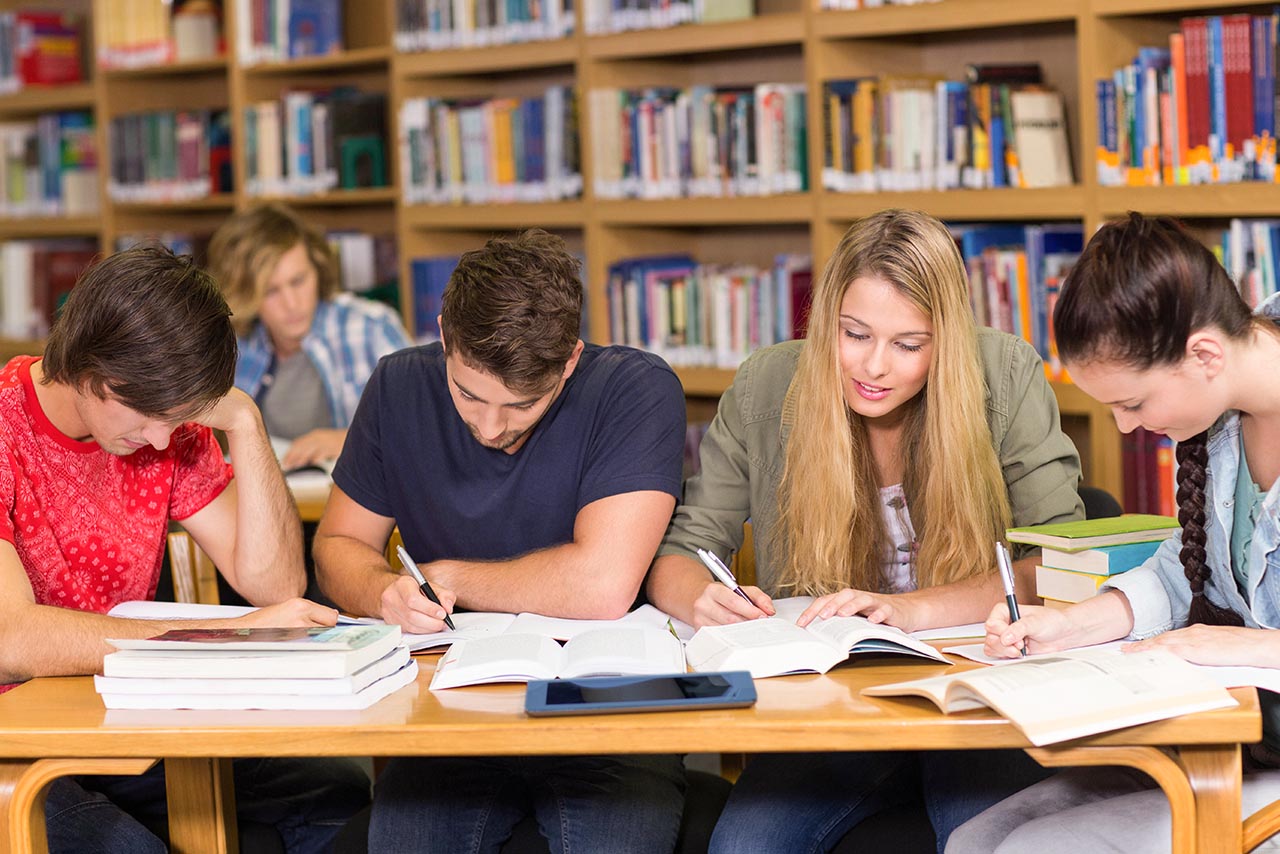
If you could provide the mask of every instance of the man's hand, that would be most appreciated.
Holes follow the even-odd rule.
[[[292,598],[274,605],[263,607],[235,620],[238,625],[249,627],[294,627],[335,626],[338,618],[338,611],[303,598]]]
[[[445,628],[444,619],[448,612],[452,612],[456,599],[456,593],[437,584],[433,584],[432,588],[440,599],[442,605],[436,605],[422,593],[414,579],[408,576],[400,576],[385,588],[381,597],[380,617],[387,623],[400,625],[405,632],[417,634],[437,633]]]
[[[281,459],[281,467],[286,472],[305,466],[335,459],[340,455],[347,434],[347,430],[328,428],[317,428],[295,439]]]
[[[231,434],[238,429],[256,428],[259,422],[259,413],[256,405],[250,396],[240,389],[233,387],[220,399],[211,406],[193,418],[193,422]]]

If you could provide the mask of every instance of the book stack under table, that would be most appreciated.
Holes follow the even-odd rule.
[[[1141,565],[1155,554],[1162,542],[1178,530],[1177,520],[1171,517],[1140,514],[1130,514],[1094,520],[1012,529],[1008,531],[1009,541],[1041,545],[1042,551],[1036,570],[1037,593],[1049,607],[1065,607],[1095,596],[1108,579]]]
[[[364,709],[414,680],[418,672],[396,626],[343,625],[334,627],[292,628],[233,628],[172,630],[148,639],[108,639],[117,651],[104,656],[103,675],[95,676],[95,686],[108,709],[304,709],[343,710]]]

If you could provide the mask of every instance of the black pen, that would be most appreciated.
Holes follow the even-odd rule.
[[[443,606],[438,597],[418,568],[416,564],[402,545],[396,547],[397,554],[403,566],[419,584],[420,590],[429,600],[438,605]],[[457,630],[447,611],[443,621],[450,630]]]
[[[1020,618],[1015,592],[1011,557],[1005,545],[1001,541],[996,541],[996,558],[1003,585],[1005,590],[1006,600],[1010,618],[1010,624],[1016,623]],[[1027,656],[1026,642],[1024,641],[1020,648],[1021,656]]]

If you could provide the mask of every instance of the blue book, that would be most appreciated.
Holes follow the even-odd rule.
[[[288,36],[288,52],[290,57],[316,56],[341,51],[343,47],[342,18],[343,10],[340,0],[276,0],[289,3]]]
[[[1210,152],[1213,163],[1221,164],[1225,156],[1225,145],[1227,138],[1227,117],[1225,68],[1223,50],[1223,32],[1221,16],[1211,16],[1207,18],[1208,40],[1208,64],[1210,99]]]
[[[1041,564],[1046,567],[1105,576],[1116,575],[1137,567],[1153,556],[1161,544],[1162,540],[1107,546],[1073,552],[1067,552],[1047,548],[1042,551]]]

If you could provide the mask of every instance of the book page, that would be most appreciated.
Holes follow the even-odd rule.
[[[521,613],[514,618],[514,622],[508,630],[512,632],[537,634],[556,639],[567,641],[585,632],[596,629],[616,627],[645,627],[657,629],[666,629],[669,619],[668,615],[651,605],[646,604],[616,620],[587,620],[550,617],[532,613]]]
[[[527,634],[498,634],[465,641],[451,646],[438,663],[430,688],[434,690],[493,682],[525,682],[535,679],[553,679],[559,674],[565,664],[565,655],[559,644],[553,639]]]
[[[868,652],[891,652],[913,654],[946,663],[945,657],[930,645],[912,637],[896,627],[873,623],[861,616],[848,616],[814,620],[805,630],[827,640],[847,655]]]
[[[645,627],[613,627],[581,633],[565,645],[565,664],[559,675],[566,678],[593,675],[632,675],[682,673],[686,671],[683,649],[678,639],[667,630]]]
[[[133,619],[172,620],[199,619],[225,619],[243,616],[257,609],[251,606],[220,605],[139,600],[133,600],[120,603],[108,611],[108,616]]]
[[[698,671],[733,670],[748,670],[754,679],[796,672],[811,671],[824,673],[837,663],[847,658],[847,652],[835,648],[833,644],[782,618],[774,617],[732,624],[704,627],[695,634],[686,647],[686,657],[691,668]]]
[[[410,650],[417,651],[447,647],[456,642],[494,636],[510,630],[516,618],[514,614],[493,612],[463,612],[450,615],[457,629],[451,631],[447,627],[436,633],[426,634],[404,633],[404,641]]]
[[[947,693],[950,700],[954,691],[979,697],[1017,725],[1034,744],[1040,745],[1192,712],[1236,705],[1226,691],[1192,665],[1161,649],[1120,655],[1106,650],[1086,650],[1033,658],[960,675]]]

